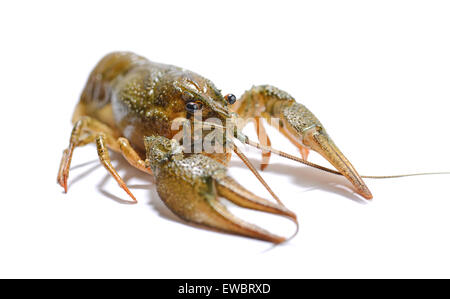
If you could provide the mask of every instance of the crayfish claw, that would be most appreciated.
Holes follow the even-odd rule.
[[[289,210],[284,206],[270,201],[256,195],[246,189],[229,176],[225,176],[221,178],[217,178],[217,183],[216,185],[220,196],[224,197],[235,204],[242,207],[266,212],[280,215],[285,216],[295,221],[297,220],[295,213]]]
[[[281,116],[281,120],[286,130],[286,134],[290,135],[290,138],[295,139],[302,143],[306,148],[314,150],[326,159],[343,175],[352,183],[358,193],[365,198],[370,200],[373,196],[361,177],[353,166],[336,145],[329,136],[320,122],[306,107],[301,104],[294,102],[282,109]]]
[[[274,203],[259,197],[244,188],[231,178],[226,175],[226,167],[213,159],[204,155],[198,154],[185,155],[177,141],[158,136],[145,137],[145,143],[147,154],[147,163],[151,168],[155,178],[158,194],[167,206],[177,215],[186,221],[214,228],[226,232],[245,236],[275,243],[286,242],[286,238],[271,233],[266,230],[245,221],[235,216],[219,201],[219,197],[223,197],[243,207],[285,216],[297,223],[295,214],[280,204]]]
[[[206,225],[225,231],[242,235],[249,237],[271,242],[278,244],[286,241],[286,238],[273,234],[253,224],[246,222],[230,213],[228,209],[215,198],[210,200],[209,198],[208,203],[212,209],[213,213],[210,214],[207,221],[204,222]]]

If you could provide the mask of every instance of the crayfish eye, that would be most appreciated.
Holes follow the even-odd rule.
[[[190,113],[194,113],[196,111],[201,109],[201,103],[197,102],[188,102],[185,107],[188,112]]]
[[[225,97],[226,101],[231,105],[235,103],[236,102],[236,98],[235,95],[231,94],[227,94]]]

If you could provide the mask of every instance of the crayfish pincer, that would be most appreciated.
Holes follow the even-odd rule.
[[[196,154],[185,156],[183,149],[176,140],[170,140],[161,136],[145,137],[145,144],[147,151],[147,164],[151,169],[155,177],[158,194],[168,207],[181,218],[187,221],[238,234],[277,243],[284,242],[285,238],[272,234],[265,230],[242,220],[231,214],[223,204],[219,202],[218,197],[224,197],[239,206],[285,216],[297,223],[295,214],[281,205],[257,196],[243,187],[232,178],[226,175],[227,168],[213,159],[201,154]]]

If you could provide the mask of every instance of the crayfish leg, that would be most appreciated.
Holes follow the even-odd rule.
[[[123,156],[131,165],[140,170],[147,173],[152,174],[152,172],[150,168],[146,167],[145,162],[146,161],[142,160],[138,153],[134,150],[127,139],[123,137],[119,137],[117,141],[118,141],[120,148],[120,150]]]
[[[67,192],[67,182],[72,158],[74,150],[77,147],[82,146],[95,141],[96,134],[102,132],[111,136],[113,133],[112,129],[100,122],[90,117],[86,116],[82,116],[75,122],[71,134],[70,138],[69,147],[64,150],[59,169],[57,178],[57,182],[64,188],[65,192]]]
[[[114,131],[105,124],[95,119],[88,116],[81,116],[75,123],[71,134],[69,146],[63,153],[57,178],[57,181],[64,189],[67,193],[67,182],[69,174],[70,166],[73,154],[75,148],[84,145],[95,142],[97,146],[97,153],[102,164],[117,182],[122,189],[136,202],[136,199],[128,188],[123,180],[112,165],[109,156],[108,148],[116,152],[120,152],[130,164],[140,170],[151,174],[151,170],[145,167],[145,162],[143,161],[125,138],[120,138],[116,139],[116,135]]]
[[[308,148],[303,146],[303,145],[294,138],[292,136],[283,126],[282,128],[281,126],[280,131],[293,145],[297,147],[302,157],[302,159],[307,160],[310,152]]]
[[[255,117],[254,124],[255,122],[255,127],[257,134],[258,140],[261,145],[267,146],[271,147],[271,142],[268,136],[263,123],[263,118],[259,117]],[[262,160],[260,166],[261,171],[263,171],[268,165],[270,160],[271,152],[269,151],[264,151],[263,149],[262,154]]]
[[[137,202],[136,198],[135,197],[128,188],[126,184],[117,172],[116,170],[111,163],[109,154],[108,150],[106,146],[106,137],[104,133],[99,133],[96,137],[96,141],[97,151],[100,161],[105,168],[112,176],[123,190],[133,199],[133,201]]]

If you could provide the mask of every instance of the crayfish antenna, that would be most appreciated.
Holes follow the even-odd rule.
[[[237,146],[234,143],[232,144],[233,150],[236,154],[243,162],[247,167],[255,176],[265,188],[280,205],[284,205],[282,202],[279,198],[265,181],[256,169],[251,163],[245,155],[241,152]]]

